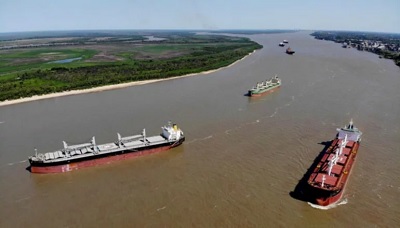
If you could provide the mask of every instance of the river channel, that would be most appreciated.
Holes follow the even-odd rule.
[[[0,227],[397,227],[400,223],[400,148],[400,69],[391,60],[379,59],[377,55],[352,49],[345,49],[333,42],[316,40],[306,32],[281,34],[255,35],[247,36],[265,47],[232,66],[213,73],[100,92],[54,98],[0,107]],[[61,148],[63,139],[71,144],[87,142],[95,135],[98,143],[116,141],[118,132],[124,135],[135,135],[145,128],[148,136],[159,134],[161,127],[169,120],[176,122],[185,133],[186,142],[181,146],[159,154],[66,173],[41,175],[29,173],[27,158],[34,153],[34,147],[40,152],[54,151]],[[315,209],[306,202],[292,198],[291,193],[324,146],[320,143],[334,139],[337,128],[345,125],[352,117],[356,126],[364,133],[357,159],[340,205],[328,210]],[[282,79],[282,87],[274,93],[254,99],[243,95],[255,84],[276,75]],[[285,48],[277,45],[284,39],[289,41],[289,46],[297,52],[293,56],[285,54]]]

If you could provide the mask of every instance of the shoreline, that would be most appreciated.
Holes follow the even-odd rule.
[[[40,95],[36,95],[31,97],[27,97],[13,100],[7,100],[0,102],[0,107],[10,105],[28,102],[40,100],[65,96],[76,95],[88,93],[93,93],[105,91],[110,90],[119,89],[133,86],[140,85],[148,84],[162,81],[178,79],[180,78],[200,75],[204,75],[216,72],[232,66],[239,62],[243,60],[247,57],[256,52],[256,50],[252,51],[254,52],[249,53],[240,59],[230,64],[230,65],[215,69],[201,72],[197,73],[193,73],[179,76],[175,76],[167,78],[159,79],[153,79],[141,81],[136,81],[130,82],[111,85],[107,85],[98,87],[79,90],[74,90],[55,93]]]

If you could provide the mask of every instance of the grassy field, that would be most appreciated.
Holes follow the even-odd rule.
[[[133,42],[115,38],[89,38],[93,40],[100,40],[101,42],[90,42],[77,45],[28,48],[20,48],[0,50],[0,101],[14,99],[36,95],[76,89],[82,89],[105,85],[141,80],[164,78],[219,68],[230,64],[262,46],[245,38],[211,35],[196,35],[188,32],[184,33],[163,33],[158,36],[166,40],[152,42],[148,41]],[[69,59],[81,58],[67,63],[54,63],[54,61]],[[113,40],[113,42],[102,42],[105,40]],[[35,43],[40,43],[36,38]]]
[[[79,61],[83,63],[86,60],[94,56],[97,52],[96,50],[84,49],[49,49],[47,48],[43,49],[42,48],[38,49],[11,50],[4,51],[0,51],[0,75],[14,73],[18,71],[30,70],[37,69],[45,69],[61,65],[56,63],[51,63],[53,61],[80,57],[83,58]],[[76,64],[75,62],[71,62],[64,65],[72,65],[79,66],[82,64]]]
[[[17,72],[29,71],[37,69],[50,69],[54,67],[74,67],[91,66],[100,64],[118,62],[128,62],[141,59],[153,59],[168,58],[186,55],[210,47],[220,46],[220,47],[233,45],[233,43],[204,43],[202,44],[146,44],[126,45],[108,44],[92,46],[80,46],[77,48],[37,48],[0,51],[0,77],[9,74],[13,74]],[[53,63],[54,61],[75,58],[83,58],[67,63]]]

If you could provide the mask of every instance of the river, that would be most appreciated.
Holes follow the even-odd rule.
[[[0,227],[237,227],[394,227],[400,225],[400,167],[400,69],[391,60],[381,59],[371,53],[341,48],[341,44],[313,39],[307,31],[283,34],[253,35],[248,36],[265,47],[232,66],[213,73],[107,91],[54,98],[0,107]],[[53,151],[62,147],[62,140],[72,143],[88,142],[94,135],[98,144],[116,140],[118,132],[124,135],[134,135],[146,128],[147,135],[160,134],[160,128],[169,120],[175,121],[186,134],[186,142],[181,146],[164,153],[66,173],[41,175],[29,173],[27,158],[34,153],[34,147],[40,152]],[[364,133],[357,159],[344,194],[343,204],[328,210],[315,209],[305,202],[294,198],[290,194],[323,148],[320,143],[335,138],[335,128],[346,125],[352,117],[356,126]],[[276,75],[282,79],[283,86],[277,92],[255,99],[243,95],[256,83]],[[284,53],[285,48],[277,46],[284,39],[288,40],[290,47],[297,52],[292,56]]]

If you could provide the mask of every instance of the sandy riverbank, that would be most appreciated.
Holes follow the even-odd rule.
[[[64,96],[75,95],[87,93],[99,92],[103,91],[123,88],[137,85],[141,85],[151,83],[162,81],[169,80],[177,79],[185,77],[201,75],[209,74],[232,66],[254,53],[256,50],[250,53],[242,58],[227,66],[212,70],[201,72],[172,77],[161,79],[157,79],[141,81],[137,81],[131,82],[112,85],[103,86],[92,88],[80,90],[65,91],[63,92],[48,94],[29,97],[13,100],[8,100],[0,102],[0,106],[4,106],[9,105],[21,103],[33,101],[44,99],[59,97]]]

